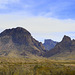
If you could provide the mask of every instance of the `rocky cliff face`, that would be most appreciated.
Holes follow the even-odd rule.
[[[43,44],[46,50],[50,50],[50,49],[54,48],[57,43],[57,42],[54,41],[50,39],[46,39],[44,42],[44,44]]]
[[[19,27],[15,28],[9,29],[4,30],[1,34],[0,32],[0,50],[1,54],[0,55],[7,55],[11,52],[13,51],[17,51],[17,55],[19,52],[19,55],[23,55],[21,54],[26,55],[28,53],[30,53],[36,55],[42,55],[43,54],[45,50],[44,47],[41,42],[39,42],[32,37],[30,31],[29,33],[26,29]]]
[[[65,56],[67,52],[68,53],[70,54],[75,52],[75,40],[71,40],[71,38],[65,35],[62,40],[61,42],[57,43],[55,47],[46,53],[45,54],[44,56],[46,57],[50,57],[56,55],[58,55],[62,57],[63,54],[64,55],[65,53]],[[61,54],[62,54],[62,55],[61,55]]]

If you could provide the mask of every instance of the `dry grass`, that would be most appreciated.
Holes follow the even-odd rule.
[[[29,58],[17,58],[11,57],[13,58],[5,57],[0,57],[0,75],[75,75],[75,66],[73,66],[74,65],[75,63],[75,61],[62,61],[58,60],[60,61],[51,60],[46,58],[42,58],[41,56],[41,58],[37,56],[36,57],[31,59]],[[70,65],[68,64],[73,65],[71,66],[68,66]]]

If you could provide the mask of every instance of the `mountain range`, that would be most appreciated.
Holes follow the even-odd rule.
[[[65,35],[62,40],[61,42],[55,42],[51,40],[45,40],[45,43],[43,44],[32,37],[31,33],[25,29],[21,27],[16,27],[18,28],[7,29],[0,33],[0,56],[16,57],[28,57],[35,56],[33,57],[38,56],[40,56],[53,59],[64,59],[68,60],[71,59],[75,60],[75,42],[74,38],[72,41],[70,37]],[[49,47],[46,47],[47,46]]]

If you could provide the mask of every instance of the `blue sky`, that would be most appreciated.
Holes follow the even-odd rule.
[[[7,28],[7,29],[10,28],[14,27],[14,28],[19,26],[22,27],[23,27],[30,31],[32,35],[35,38],[40,41],[43,42],[43,40],[49,38],[47,39],[52,39],[58,41],[62,40],[61,39],[65,34],[69,36],[73,39],[75,38],[75,33],[74,35],[75,31],[75,0],[0,0],[0,31],[1,31]]]

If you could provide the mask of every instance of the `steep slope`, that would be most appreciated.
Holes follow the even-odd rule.
[[[70,59],[75,59],[75,55],[74,57],[75,53],[75,40],[71,40],[71,38],[65,35],[62,40],[61,42],[57,43],[55,47],[46,53],[45,54],[44,56],[47,57],[53,57],[57,59],[57,56],[59,58],[63,58],[63,57],[67,59],[68,57],[68,59],[72,58]]]
[[[43,44],[46,50],[50,50],[50,49],[54,48],[57,43],[57,42],[50,39],[46,39],[44,42],[44,44]]]
[[[14,54],[18,55],[25,56],[29,53],[29,54],[40,55],[41,55],[45,52],[44,47],[41,42],[39,42],[32,37],[30,33],[30,31],[29,33],[26,29],[19,27],[15,28],[9,29],[4,30],[1,34],[0,32],[0,55],[4,56],[11,55],[13,56],[13,54],[16,55]]]

